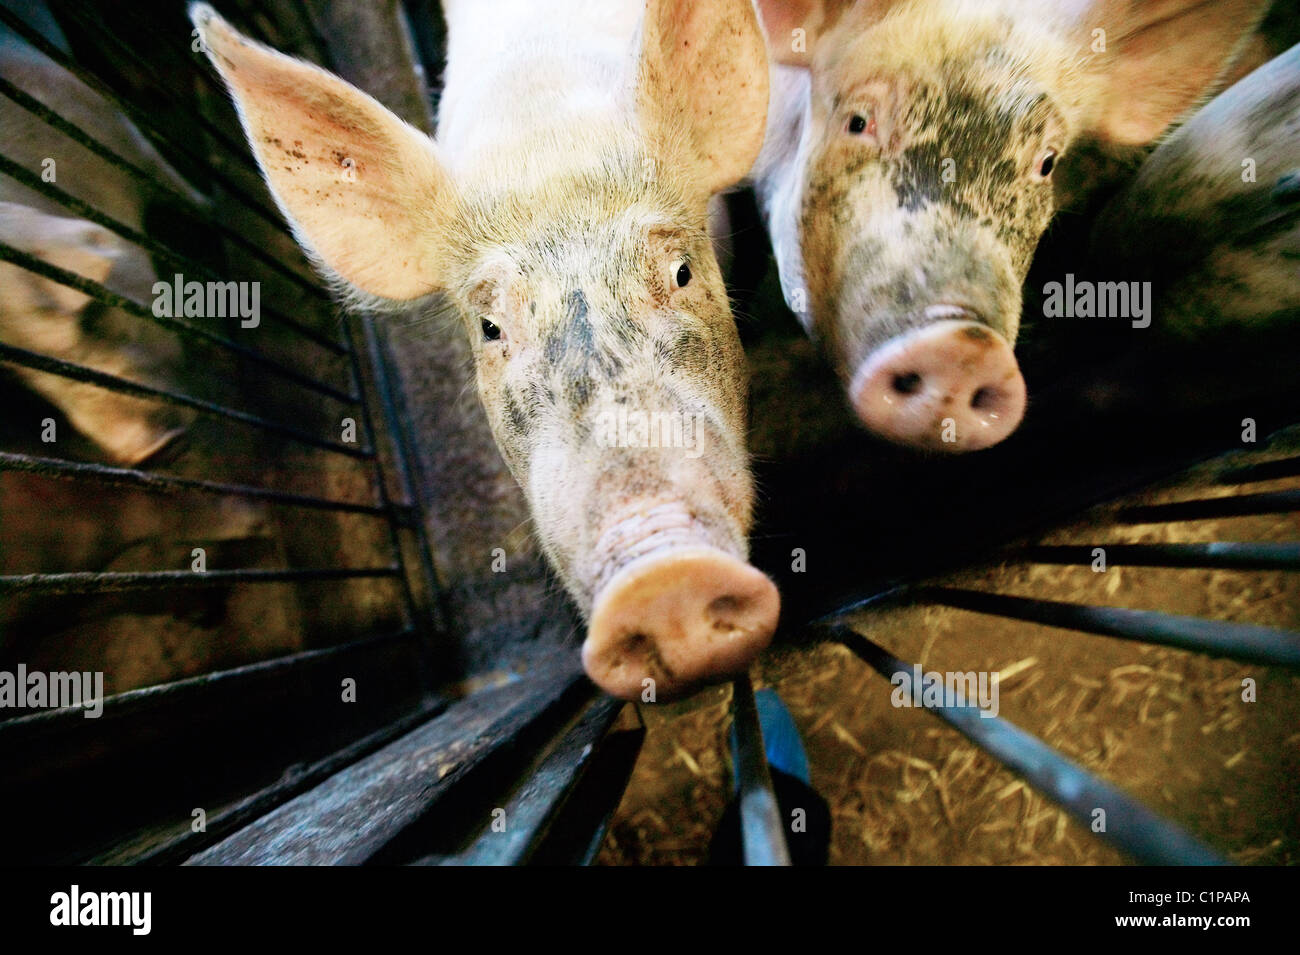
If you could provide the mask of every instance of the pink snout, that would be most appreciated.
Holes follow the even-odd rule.
[[[636,560],[618,572],[596,598],[582,655],[588,676],[608,693],[626,699],[664,702],[689,695],[704,684],[718,682],[742,673],[770,642],[779,616],[779,593],[770,579],[750,565],[715,548],[700,546],[659,551]]]
[[[945,319],[894,338],[869,356],[850,383],[850,399],[861,421],[873,432],[902,445],[947,452],[962,452],[982,449],[998,443],[1015,431],[1024,416],[1027,390],[1011,346],[998,333],[975,321]]]

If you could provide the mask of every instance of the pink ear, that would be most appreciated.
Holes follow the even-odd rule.
[[[1073,3],[1079,15],[1075,22],[1092,50],[1091,67],[1101,79],[1101,92],[1093,113],[1092,131],[1102,139],[1122,144],[1150,143],[1206,96],[1224,75],[1269,6],[1269,0],[1099,0],[1090,4]]]
[[[640,113],[650,124],[672,126],[689,135],[694,149],[702,200],[734,184],[747,175],[761,147],[766,125],[769,79],[766,49],[751,0],[647,0],[642,30],[639,99]]]
[[[273,195],[300,242],[324,269],[354,289],[381,299],[410,300],[439,290],[444,279],[448,223],[455,205],[454,190],[431,141],[367,95],[313,65],[290,58],[243,37],[206,5],[195,3],[190,15],[200,30],[206,51],[230,89],[250,144]]]
[[[793,66],[809,66],[816,46],[826,32],[851,10],[854,23],[863,27],[886,12],[897,0],[754,0],[767,43],[769,56],[773,62]]]
[[[756,0],[756,5],[764,32],[770,57],[775,62],[787,65],[808,66],[816,39],[819,34],[825,12],[822,0]]]

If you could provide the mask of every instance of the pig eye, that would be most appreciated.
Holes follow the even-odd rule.
[[[492,341],[498,340],[501,336],[501,329],[495,324],[484,317],[481,321],[481,328],[485,340]]]
[[[1036,171],[1038,176],[1043,179],[1050,177],[1054,169],[1056,159],[1058,154],[1055,149],[1050,148],[1039,157]]]
[[[853,135],[861,135],[865,133],[874,135],[876,131],[876,124],[874,116],[865,116],[861,114],[854,114],[847,123],[847,131]]]
[[[692,273],[689,264],[685,261],[681,261],[675,264],[677,266],[673,271],[674,281],[677,288],[682,288],[688,285],[692,277]]]

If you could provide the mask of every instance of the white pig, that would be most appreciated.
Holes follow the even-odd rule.
[[[303,247],[346,298],[375,308],[443,293],[474,343],[478,390],[503,457],[526,493],[542,547],[589,621],[583,655],[589,676],[609,692],[627,698],[666,700],[741,671],[771,639],[780,606],[775,586],[746,562],[753,492],[745,448],[746,377],[743,354],[706,229],[709,198],[744,177],[761,146],[767,102],[765,46],[749,0],[613,0],[559,3],[447,1],[448,62],[435,142],[339,78],[246,39],[201,3],[190,8],[213,63],[225,79],[272,193]]]

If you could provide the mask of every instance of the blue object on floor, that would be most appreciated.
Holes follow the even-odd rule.
[[[770,766],[798,779],[806,785],[811,785],[809,765],[799,732],[792,716],[776,692],[768,687],[754,693],[757,712],[764,742],[765,756]],[[730,733],[730,744],[733,760],[733,787],[738,788],[739,782],[735,768],[738,762],[735,731],[733,727]]]

